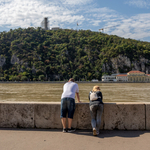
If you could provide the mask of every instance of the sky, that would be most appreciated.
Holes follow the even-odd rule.
[[[102,32],[111,35],[116,35],[125,38],[135,39],[137,40],[150,42],[150,0],[0,0],[0,32],[7,31],[11,29],[34,27],[41,27],[41,23],[44,17],[48,17],[49,24],[49,28],[58,27],[65,29],[84,30],[89,30],[98,32]]]

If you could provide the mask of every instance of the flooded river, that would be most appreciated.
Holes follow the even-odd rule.
[[[60,100],[64,83],[0,83],[0,102],[11,101],[17,101],[36,102],[60,102]],[[103,102],[150,102],[150,83],[78,83],[79,86],[80,98],[82,102],[88,102],[88,97],[89,91],[93,89],[91,88],[95,85],[99,85],[101,89],[101,91],[103,95]]]

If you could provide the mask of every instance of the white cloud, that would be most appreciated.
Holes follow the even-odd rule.
[[[91,9],[87,10],[87,12],[92,13],[92,12],[100,14],[103,13],[111,13],[115,12],[115,11],[106,7],[100,8],[94,8],[94,10],[91,6]]]
[[[127,38],[141,39],[144,38],[149,37],[150,33],[150,18],[149,20],[150,13],[144,14],[139,14],[135,16],[128,18],[121,15],[116,11],[106,7],[99,8],[93,3],[92,5],[93,0],[77,0],[75,1],[67,0],[14,0],[1,0],[0,5],[0,15],[1,13],[0,26],[2,28],[19,28],[17,27],[26,28],[32,26],[37,27],[41,26],[41,23],[44,17],[48,17],[49,21],[50,27],[58,26],[62,28],[76,28],[77,21],[79,25],[79,29],[90,29],[95,31],[102,28],[106,28],[104,31],[105,33],[112,34]],[[92,3],[89,5],[87,4]]]
[[[126,19],[127,18],[121,19],[123,20],[119,20],[116,22],[111,22],[107,23],[107,26],[110,26],[114,24],[118,24],[119,25],[114,28],[113,27],[113,32],[111,28],[106,29],[105,33],[106,32],[110,34],[116,35],[127,38],[140,39],[144,39],[145,37],[149,37],[150,33],[150,28],[149,23],[150,25],[150,18],[149,20],[150,13],[148,14],[139,14]]]
[[[106,24],[108,22],[112,22],[118,20],[119,16],[120,17],[118,13],[117,15],[117,12],[111,9],[105,7],[103,8],[98,8],[89,10],[89,13],[91,13],[91,18],[93,19],[90,19],[90,23],[94,26],[99,26],[100,28],[101,23],[105,23]]]
[[[84,17],[81,15],[74,14],[74,10],[70,10],[58,3],[46,1],[43,2],[39,0],[13,0],[11,1],[7,0],[7,2],[6,4],[6,0],[2,0],[0,4],[0,11],[1,17],[0,22],[0,26],[10,27],[14,28],[19,27],[25,28],[31,26],[31,24],[36,27],[39,26],[44,17],[48,17],[51,25],[61,25],[61,23],[68,22],[70,23],[77,22],[77,20],[84,20]]]
[[[130,5],[131,6],[135,6],[141,8],[149,8],[150,6],[150,1],[148,0],[128,0],[124,3]]]
[[[94,1],[92,0],[78,0],[74,1],[68,0],[57,0],[51,1],[47,0],[41,1],[43,0],[7,0],[7,4],[5,0],[1,0],[0,11],[1,16],[0,25],[1,27],[4,26],[8,28],[17,28],[19,27],[26,28],[32,25],[36,27],[41,26],[41,23],[44,17],[48,17],[49,21],[50,27],[59,26],[63,28],[70,26],[70,28],[74,28],[75,27],[77,22],[79,23],[80,27],[85,27],[84,24],[91,23],[90,26],[93,25],[98,26],[102,21],[106,21],[110,19],[112,17],[112,13],[115,12],[115,11],[105,7],[103,8],[97,8],[96,9],[94,5],[85,5]]]
[[[89,3],[93,1],[94,0],[61,0],[64,4],[75,5],[84,5]]]

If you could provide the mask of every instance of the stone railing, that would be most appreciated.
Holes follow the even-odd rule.
[[[60,119],[60,103],[42,102],[44,103],[35,102],[37,103],[27,102],[15,102],[11,103],[5,102],[1,102],[0,105],[0,127],[3,128],[7,127],[16,128],[51,128],[53,129],[58,128],[62,128],[62,125]],[[150,103],[120,103],[116,102],[118,103],[105,103],[104,106],[104,111],[102,117],[101,129],[108,130],[112,130],[116,129],[121,130],[150,130]],[[87,103],[77,103],[74,117],[73,122],[73,127],[77,128],[78,129],[91,129],[91,121],[89,108],[89,104]]]

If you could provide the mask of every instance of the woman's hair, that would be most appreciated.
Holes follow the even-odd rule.
[[[92,91],[100,91],[100,87],[96,85],[97,86],[94,86]]]

